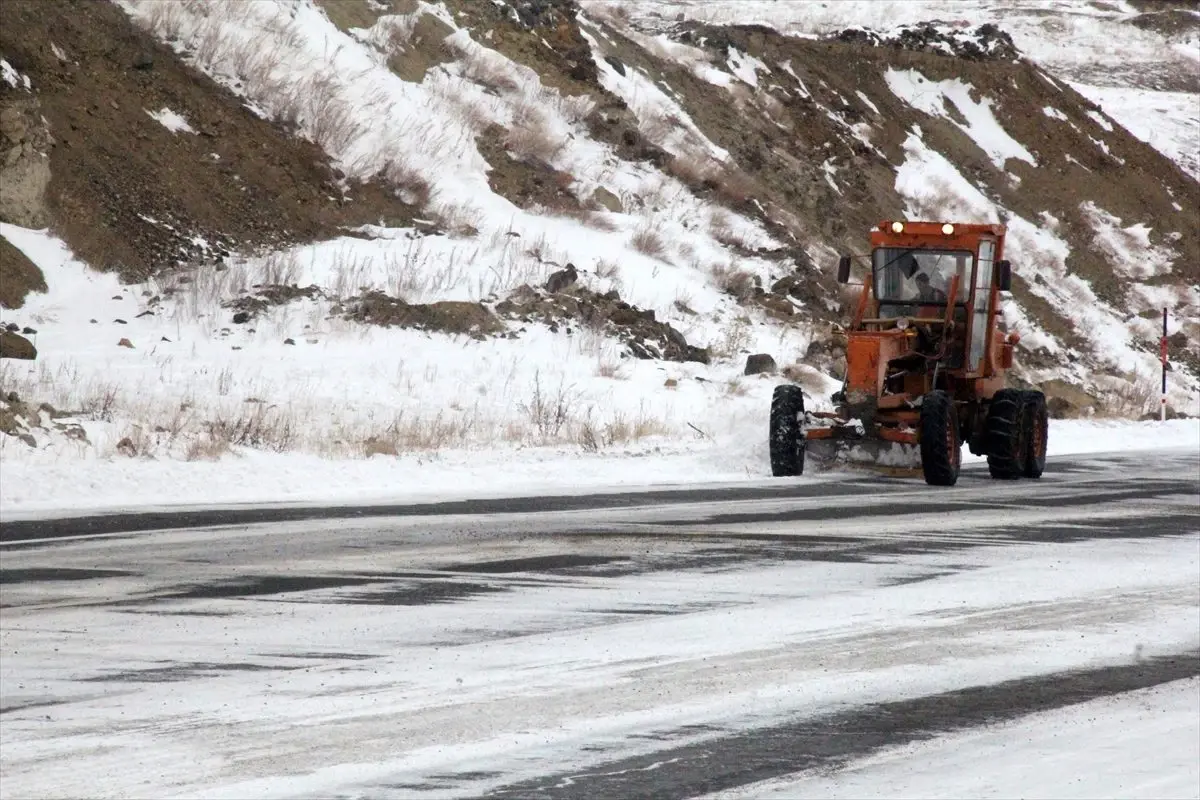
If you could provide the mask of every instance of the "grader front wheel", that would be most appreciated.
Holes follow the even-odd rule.
[[[772,474],[776,477],[788,477],[802,475],[805,463],[805,442],[801,428],[801,419],[804,414],[804,402],[801,388],[796,385],[784,384],[776,387],[773,394],[769,423],[769,446]]]
[[[919,438],[922,469],[927,484],[938,486],[952,486],[956,483],[961,463],[961,441],[959,435],[958,416],[952,400],[945,391],[935,390],[925,395],[921,404]]]

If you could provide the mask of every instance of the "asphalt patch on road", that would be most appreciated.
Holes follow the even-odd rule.
[[[396,505],[306,507],[264,507],[95,515],[55,519],[0,521],[0,543],[8,547],[30,540],[49,540],[73,537],[284,522],[456,515],[511,514],[616,509],[691,503],[840,497],[863,494],[862,482],[839,483],[833,481],[790,485],[672,490],[563,496],[540,496]],[[873,490],[907,488],[908,483],[881,479],[871,484]],[[45,546],[49,542],[35,542],[32,546]]]
[[[687,798],[735,788],[807,770],[834,770],[882,749],[922,741],[953,731],[1011,721],[1023,716],[1200,675],[1200,651],[1131,664],[1033,677],[894,702],[875,704],[840,713],[750,731],[596,765],[583,772],[566,772],[496,788],[485,796],[594,800],[638,798]]]
[[[238,672],[254,672],[299,669],[303,666],[276,666],[245,662],[180,662],[157,667],[129,670],[116,671],[81,679],[86,682],[160,683],[184,681]]]
[[[488,574],[506,574],[524,572],[571,575],[586,572],[588,568],[621,560],[619,556],[606,556],[565,553],[560,554],[478,562],[461,563],[443,567],[443,571]]]
[[[258,597],[291,594],[317,590],[334,589],[376,583],[381,579],[349,576],[273,575],[244,576],[189,586],[185,588],[157,595],[150,600],[201,600]]]
[[[408,581],[373,588],[367,591],[340,594],[333,602],[351,605],[416,606],[452,603],[467,600],[477,596],[508,591],[509,587],[503,584],[497,584],[444,579],[438,580],[426,580]]]
[[[72,568],[15,568],[11,569],[0,569],[0,585],[40,582],[79,581],[121,577],[129,577],[138,575],[138,573],[119,570],[89,569]]]

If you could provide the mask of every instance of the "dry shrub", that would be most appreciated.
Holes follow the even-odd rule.
[[[524,103],[515,111],[512,125],[507,131],[504,142],[505,146],[518,161],[532,160],[551,164],[566,146],[566,141],[551,130],[550,122],[544,111],[530,103]]]
[[[135,17],[135,22],[138,26],[148,30],[158,38],[168,41],[175,41],[179,39],[182,28],[183,18],[186,8],[174,0],[158,0],[151,5],[145,18]]]
[[[645,114],[639,126],[644,137],[651,142],[661,146],[677,131],[686,127],[683,119],[674,113],[665,113],[658,109],[653,109]]]
[[[512,66],[500,55],[478,45],[474,45],[460,50],[462,55],[461,74],[466,79],[486,87],[499,91],[517,91],[522,85],[514,73]]]
[[[1098,379],[1100,407],[1096,416],[1110,418],[1137,419],[1158,408],[1161,388],[1161,384],[1134,371],[1123,376]]]
[[[751,322],[749,318],[744,316],[738,316],[723,326],[720,337],[710,345],[710,352],[718,359],[734,359],[748,348],[752,340]]]
[[[240,405],[236,410],[224,409],[218,411],[214,418],[205,423],[208,435],[211,440],[224,442],[228,446],[237,445],[279,452],[294,450],[300,439],[300,426],[294,414],[288,409],[259,402],[248,402]]]
[[[643,223],[632,235],[630,242],[635,249],[648,256],[655,258],[660,258],[666,253],[666,243],[657,224]]]
[[[617,377],[620,366],[619,362],[604,359],[598,361],[595,373],[597,377],[602,377],[612,379]]]
[[[731,264],[717,262],[711,265],[710,273],[716,285],[724,292],[735,298],[739,303],[747,301],[755,295],[759,287],[758,280],[754,274],[746,270],[733,268]]]
[[[722,164],[706,153],[688,152],[675,156],[667,163],[665,171],[690,187],[697,189],[707,188],[712,189],[716,188],[719,179],[724,169]]]
[[[737,232],[734,219],[728,212],[720,208],[715,208],[711,213],[709,219],[709,231],[714,240],[725,246],[740,249],[746,249],[745,238]]]
[[[429,203],[431,196],[431,186],[419,170],[406,155],[398,155],[388,159],[380,173],[380,177],[393,189],[398,199],[407,205],[423,208]]]
[[[732,167],[723,171],[717,180],[717,195],[729,205],[736,207],[746,204],[756,195],[760,193],[760,188],[754,178],[738,168]]]
[[[194,439],[189,443],[184,455],[185,460],[190,462],[199,461],[217,461],[225,455],[231,452],[229,441],[209,432]]]
[[[606,212],[591,208],[567,207],[553,210],[552,215],[573,219],[595,230],[610,232],[616,231],[619,227],[607,216]]]
[[[539,441],[548,442],[559,438],[572,420],[578,397],[572,387],[566,387],[561,381],[556,389],[552,390],[543,387],[539,371],[535,373],[534,384],[529,398],[518,404],[518,408],[526,415]]]
[[[600,259],[596,264],[595,269],[595,273],[598,278],[606,280],[614,279],[618,277],[620,271],[619,266],[616,262],[605,259]]]
[[[478,225],[482,219],[483,213],[478,207],[467,202],[444,201],[435,204],[431,210],[431,214],[442,229],[452,236],[468,237],[477,235],[479,231]]]
[[[671,426],[663,419],[651,416],[642,408],[632,419],[618,410],[608,422],[598,423],[593,419],[591,408],[587,413],[584,420],[578,425],[575,442],[586,452],[595,452],[606,447],[638,441],[644,438],[670,434]]]
[[[450,414],[439,411],[432,416],[397,414],[384,428],[370,432],[365,438],[359,437],[358,454],[367,457],[374,455],[396,455],[407,452],[430,452],[466,444],[479,424],[474,412]]]

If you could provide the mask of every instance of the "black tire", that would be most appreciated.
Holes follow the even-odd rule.
[[[802,435],[801,422],[804,412],[803,394],[799,385],[783,384],[774,388],[769,423],[769,445],[772,474],[776,477],[800,476],[803,472],[805,464],[805,441]]]
[[[923,474],[928,485],[953,486],[957,481],[961,464],[961,443],[957,410],[950,396],[945,391],[935,390],[923,396],[920,414],[919,442]]]
[[[1024,391],[1023,396],[1023,420],[1026,444],[1023,468],[1023,475],[1028,478],[1037,479],[1041,477],[1045,468],[1048,428],[1048,413],[1045,396],[1041,391]]]
[[[991,476],[996,479],[1009,480],[1019,479],[1024,473],[1027,453],[1026,440],[1027,426],[1023,424],[1025,401],[1024,392],[1014,389],[1002,389],[994,394],[989,406],[985,427],[988,466]]]

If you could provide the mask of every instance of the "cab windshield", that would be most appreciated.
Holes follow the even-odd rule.
[[[874,290],[876,298],[883,304],[945,304],[953,275],[959,275],[959,286],[955,303],[966,303],[969,296],[973,266],[973,254],[969,251],[955,251],[899,248],[880,248],[873,251]]]

